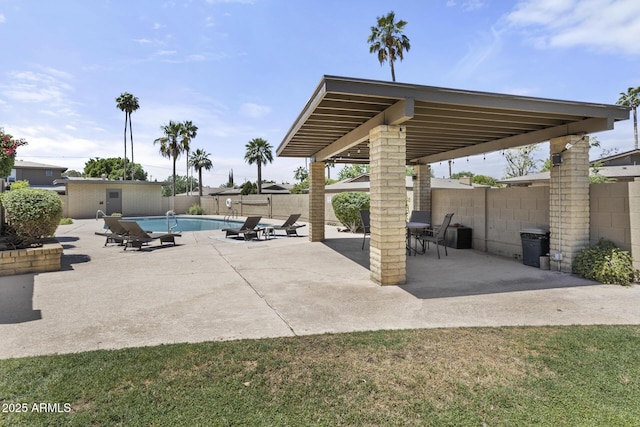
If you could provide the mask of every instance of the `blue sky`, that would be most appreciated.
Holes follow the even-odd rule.
[[[440,0],[418,1],[341,0],[223,0],[157,1],[153,0],[69,1],[0,0],[0,51],[3,57],[0,75],[0,126],[15,136],[27,138],[29,145],[20,149],[17,158],[82,170],[88,158],[123,156],[124,113],[116,108],[115,98],[125,91],[139,97],[140,109],[133,114],[135,158],[155,180],[171,176],[171,160],[161,157],[152,141],[162,135],[161,126],[169,121],[191,120],[200,128],[192,146],[209,151],[215,169],[203,174],[204,185],[216,186],[225,182],[232,168],[236,182],[257,179],[256,166],[244,163],[245,144],[254,137],[265,138],[275,150],[324,75],[332,75],[391,81],[388,63],[381,67],[365,42],[377,17],[394,10],[398,18],[408,21],[405,32],[411,42],[411,49],[395,67],[398,82],[569,100],[613,104],[629,86],[640,86],[640,0]],[[505,167],[501,153],[454,160],[453,172],[466,170],[501,178]],[[603,148],[633,149],[632,120],[619,123],[614,131],[597,134]],[[294,183],[293,170],[305,164],[304,159],[277,158],[263,169],[263,178]],[[433,165],[436,176],[448,175],[446,162]],[[185,158],[178,159],[178,173],[185,175]],[[537,154],[544,157],[548,149],[544,146]],[[600,150],[594,149],[591,157],[598,157]],[[334,178],[341,166],[331,171]]]

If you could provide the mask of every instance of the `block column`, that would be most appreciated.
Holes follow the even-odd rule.
[[[313,242],[319,242],[324,241],[325,237],[325,162],[310,162],[309,179],[309,239]]]
[[[635,178],[635,181],[629,183],[628,185],[630,232],[631,236],[631,254],[634,260],[633,264],[636,269],[640,269],[640,178]]]
[[[422,164],[414,165],[413,195],[413,210],[427,211],[431,212],[431,170],[430,165]]]
[[[406,214],[405,210],[406,202],[406,186],[405,182],[406,172],[405,164],[406,160],[406,129],[402,126],[381,125],[376,127],[369,132],[370,150],[370,211],[371,215],[370,261],[371,279],[381,285],[397,285],[404,284],[406,280]]]
[[[579,250],[589,246],[590,226],[589,186],[589,138],[571,135],[550,139],[550,153],[562,155],[562,162],[560,166],[552,166],[550,181],[550,254],[552,269],[564,272],[571,272],[573,261]]]

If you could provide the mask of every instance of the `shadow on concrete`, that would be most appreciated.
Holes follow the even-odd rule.
[[[76,264],[90,262],[92,258],[88,255],[82,254],[65,254],[63,253],[61,257],[61,271],[68,271],[73,270],[73,265]]]
[[[65,249],[69,249],[77,247],[73,244],[69,243],[70,242],[75,242],[79,240],[79,238],[77,237],[68,236],[64,236],[62,237],[57,237],[56,240],[60,243],[64,250]]]
[[[42,319],[41,310],[33,310],[34,274],[24,274],[15,276],[4,276],[0,281],[0,324],[10,324],[27,322]]]
[[[436,248],[432,246],[425,254],[406,255],[406,284],[399,287],[419,299],[429,299],[528,291],[600,285],[601,284],[569,274],[550,271],[523,265],[522,262],[470,249],[456,249],[448,248],[446,257],[441,247],[441,258],[437,259]],[[362,238],[334,238],[325,240],[325,245],[365,268],[369,269],[369,239],[365,241],[364,251],[362,247]]]

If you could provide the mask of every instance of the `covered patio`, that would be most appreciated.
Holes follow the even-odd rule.
[[[405,165],[413,165],[416,175],[413,210],[431,210],[430,163],[550,141],[550,154],[558,165],[551,169],[549,223],[551,234],[550,251],[557,270],[569,272],[575,253],[589,244],[589,145],[588,134],[613,129],[615,122],[629,118],[629,108],[621,106],[547,99],[330,76],[325,75],[276,151],[278,156],[310,158],[310,241],[325,241],[324,212],[324,176],[325,162],[352,163],[369,163],[371,170],[371,233],[369,263],[371,279],[381,285],[398,285],[407,282],[405,242]]]

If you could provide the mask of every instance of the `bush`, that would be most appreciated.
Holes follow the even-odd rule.
[[[60,198],[54,191],[26,188],[3,193],[0,197],[0,201],[5,208],[7,221],[20,242],[20,246],[27,247],[37,243],[54,234],[62,216],[62,202]]]
[[[30,185],[28,180],[20,180],[11,184],[10,189],[13,191],[21,189],[30,188]]]
[[[193,204],[188,210],[188,214],[191,215],[202,215],[205,213],[204,212],[203,208],[199,205],[197,204]]]
[[[72,218],[71,218],[64,217],[60,219],[59,225],[68,225],[73,224],[73,222]]]
[[[573,272],[585,278],[608,284],[629,285],[636,281],[640,278],[640,272],[633,265],[633,260],[629,253],[615,246],[612,242],[601,239],[596,245],[584,249],[579,252],[573,262],[572,267]]]
[[[340,193],[332,198],[332,205],[336,216],[339,221],[352,232],[356,232],[362,225],[359,210],[368,210],[370,206],[370,197],[367,193],[361,192],[347,192],[345,193]]]

